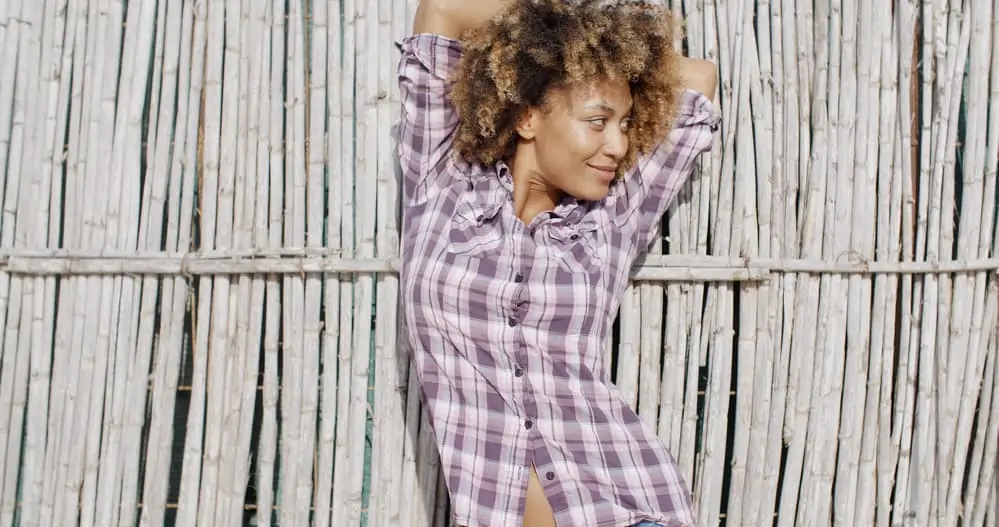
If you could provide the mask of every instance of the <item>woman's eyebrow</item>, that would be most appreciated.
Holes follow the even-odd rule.
[[[584,106],[585,109],[594,109],[603,111],[610,114],[614,114],[617,113],[615,109],[605,103],[595,103]]]

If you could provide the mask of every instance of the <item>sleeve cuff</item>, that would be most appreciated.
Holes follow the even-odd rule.
[[[709,127],[713,130],[716,130],[720,124],[721,118],[717,108],[713,102],[705,95],[697,91],[688,88],[684,88],[677,113],[677,127],[683,127],[699,125],[705,125]]]
[[[463,51],[463,47],[459,41],[441,35],[425,33],[407,36],[397,41],[396,45],[403,54],[410,54],[428,70],[434,76],[443,79],[449,78],[452,69],[457,63]]]

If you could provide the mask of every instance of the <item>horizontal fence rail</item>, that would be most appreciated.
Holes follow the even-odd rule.
[[[316,250],[286,250],[244,252],[232,251],[174,254],[162,252],[122,254],[118,255],[67,251],[34,252],[30,251],[0,251],[0,271],[21,275],[60,276],[113,275],[166,275],[187,277],[201,275],[288,274],[334,273],[339,274],[398,273],[401,267],[398,259],[350,259],[339,257],[340,251]],[[854,275],[945,274],[999,272],[999,259],[987,258],[968,261],[910,262],[847,261],[842,263],[822,260],[749,258],[673,255],[651,255],[633,268],[631,278],[637,281],[690,281],[694,282],[757,281],[785,273]]]

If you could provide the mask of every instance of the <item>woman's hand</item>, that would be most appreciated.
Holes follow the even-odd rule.
[[[682,57],[680,65],[680,74],[682,78],[682,86],[701,93],[710,99],[714,99],[718,83],[718,72],[715,64],[707,60]]]
[[[421,0],[415,18],[413,33],[431,33],[457,39],[466,31],[484,23],[515,0]]]

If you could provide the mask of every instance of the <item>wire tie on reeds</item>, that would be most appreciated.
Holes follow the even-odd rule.
[[[181,257],[179,273],[182,278],[186,281],[190,282],[194,278],[191,272],[189,267],[190,263],[189,258],[192,253],[188,252],[184,252]]]

